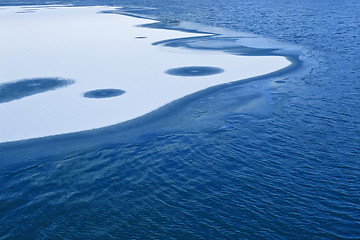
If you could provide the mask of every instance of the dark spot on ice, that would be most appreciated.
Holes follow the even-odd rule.
[[[134,38],[139,39],[143,39],[148,38],[143,36],[139,36]]]
[[[91,98],[109,98],[119,96],[125,93],[126,92],[120,89],[97,89],[99,90],[95,90],[84,93],[84,97]]]
[[[28,13],[33,13],[37,11],[31,10],[26,10],[22,11],[19,11],[15,13],[21,14]]]
[[[0,84],[0,103],[4,103],[23,98],[29,96],[57,89],[58,88],[67,86],[75,82],[72,80],[57,78],[35,78],[33,79],[26,79],[18,81],[2,84]]]
[[[171,75],[178,76],[192,77],[197,76],[205,76],[217,74],[224,72],[224,70],[220,68],[215,67],[201,66],[192,66],[188,67],[183,67],[170,69],[166,71],[166,73]]]

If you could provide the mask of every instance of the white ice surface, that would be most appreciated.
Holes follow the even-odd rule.
[[[169,39],[197,36],[202,35],[171,30],[140,28],[135,25],[150,23],[156,21],[114,14],[97,14],[97,12],[110,9],[107,7],[68,7],[42,8],[32,13],[16,13],[25,9],[20,7],[8,7],[0,12],[0,84],[17,80],[41,77],[58,77],[76,80],[75,84],[52,91],[34,95],[10,102],[0,104],[0,143],[87,130],[108,126],[136,118],[157,109],[166,104],[187,95],[212,86],[266,74],[283,68],[291,64],[286,58],[278,56],[236,56],[214,51],[205,51],[169,48],[150,45],[154,42]],[[185,66],[208,66],[224,68],[224,72],[216,75],[199,77],[190,77],[172,76],[165,73],[167,69]],[[88,91],[108,88],[123,89],[126,93],[118,97],[98,99],[84,98],[83,93]],[[148,37],[143,39],[134,39],[140,36]]]

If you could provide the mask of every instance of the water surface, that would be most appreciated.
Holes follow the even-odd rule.
[[[61,154],[61,146],[53,156],[26,158],[14,165],[1,168],[0,187],[0,239],[142,239],[146,238],[165,239],[359,239],[360,205],[360,169],[359,165],[360,141],[360,95],[359,42],[360,28],[358,22],[360,7],[358,1],[315,1],[288,2],[280,0],[269,1],[161,1],[151,2],[138,0],[121,2],[128,5],[158,7],[147,14],[178,20],[188,20],[258,34],[301,46],[306,50],[302,58],[306,63],[304,68],[281,77],[273,77],[219,90],[194,98],[138,131],[115,135],[111,144],[85,144],[72,153]]]

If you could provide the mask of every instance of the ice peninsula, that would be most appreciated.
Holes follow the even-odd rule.
[[[164,40],[206,36],[207,33],[188,32],[164,29],[137,27],[144,24],[155,23],[156,20],[141,18],[118,14],[104,14],[98,12],[115,9],[108,7],[70,7],[66,6],[46,7],[6,7],[1,9],[0,14],[1,31],[0,46],[0,90],[3,94],[0,98],[0,143],[88,130],[113,125],[139,117],[182,97],[210,87],[266,74],[285,68],[292,63],[284,56],[238,56],[219,51],[167,47],[152,44]]]

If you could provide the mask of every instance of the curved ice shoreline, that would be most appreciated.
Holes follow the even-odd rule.
[[[138,25],[158,23],[152,20],[136,18],[129,16],[109,14],[95,14],[110,8],[106,7],[59,7],[55,9],[40,8],[36,13],[16,14],[21,8],[11,7],[0,13],[0,19],[6,19],[8,23],[4,29],[6,38],[1,40],[3,59],[0,63],[0,84],[16,79],[51,76],[73,79],[77,82],[72,86],[52,92],[44,93],[0,105],[1,118],[0,123],[1,132],[0,143],[82,131],[105,127],[127,121],[144,115],[185,96],[215,86],[272,73],[290,66],[291,62],[285,56],[237,56],[218,51],[177,48],[168,48],[164,46],[152,46],[153,43],[167,40],[209,36],[209,34],[185,32],[163,29],[134,27]],[[186,77],[169,75],[165,72],[169,69],[193,66],[210,66],[224,69],[224,73],[208,76]],[[126,94],[117,97],[97,100],[84,98],[82,94],[91,90],[117,88],[125,90]],[[134,39],[139,36],[147,37],[140,39]]]

